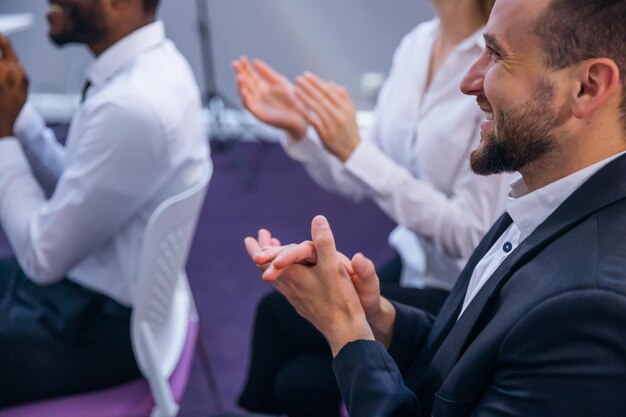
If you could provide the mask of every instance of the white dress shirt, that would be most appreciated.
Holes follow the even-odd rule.
[[[622,152],[587,167],[530,193],[521,176],[510,183],[511,190],[505,207],[512,220],[511,224],[478,263],[472,273],[460,315],[462,315],[465,310],[494,272],[507,257],[577,189],[596,172],[611,161],[625,153]]]
[[[503,176],[481,177],[472,173],[468,162],[471,151],[477,147],[480,139],[479,123],[484,117],[473,97],[463,95],[459,88],[463,76],[485,47],[481,29],[460,43],[446,59],[426,89],[431,51],[439,30],[439,23],[436,19],[419,25],[404,38],[395,53],[390,74],[381,91],[375,110],[373,123],[362,135],[363,140],[344,164],[325,150],[314,136],[295,142],[285,141],[285,147],[291,157],[304,163],[308,172],[321,186],[357,200],[370,196],[399,226],[390,234],[390,243],[399,253],[403,261],[402,286],[451,288],[467,259],[491,225],[503,211],[507,184],[511,178]]]
[[[0,139],[0,220],[18,260],[26,275],[39,284],[53,283],[66,276],[74,282],[109,296],[125,305],[133,305],[141,242],[148,218],[159,203],[198,182],[206,170],[212,170],[202,119],[200,93],[188,64],[172,43],[166,39],[162,22],[157,21],[134,32],[103,52],[88,69],[87,78],[91,83],[86,100],[74,116],[68,134],[66,147],[59,145],[41,117],[27,103],[15,124],[16,138]]]

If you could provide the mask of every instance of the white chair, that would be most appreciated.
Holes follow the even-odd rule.
[[[177,367],[187,339],[189,327],[198,324],[198,316],[185,271],[185,267],[198,219],[204,199],[208,182],[208,172],[199,183],[187,190],[166,200],[157,207],[149,219],[144,236],[140,261],[136,296],[131,325],[133,347],[139,367],[149,384],[155,403],[151,417],[171,417],[177,414],[179,406],[169,382],[169,378]]]
[[[198,336],[198,316],[185,271],[185,266],[199,216],[206,192],[209,176],[207,171],[200,182],[189,189],[162,202],[150,216],[143,240],[142,253],[140,257],[136,298],[132,314],[131,335],[135,355],[140,369],[145,379],[139,379],[120,386],[94,392],[36,402],[0,411],[0,417],[79,417],[88,414],[93,417],[127,417],[131,416],[172,417],[178,413],[180,400],[185,389]],[[221,409],[219,395],[205,355],[202,362],[217,408]]]

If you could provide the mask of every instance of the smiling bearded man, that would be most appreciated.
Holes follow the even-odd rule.
[[[472,156],[472,167],[480,174],[517,170],[522,175],[512,183],[506,211],[480,243],[436,319],[421,311],[381,298],[373,263],[359,253],[349,260],[337,251],[330,225],[322,215],[312,220],[312,240],[298,245],[262,248],[248,237],[247,248],[264,275],[327,339],[334,357],[333,368],[351,417],[457,416],[622,417],[626,408],[626,238],[626,24],[626,0],[497,0],[485,30],[486,49],[466,75],[460,87],[465,94],[475,96],[486,117],[481,126],[483,140]]]
[[[545,105],[552,102],[554,98],[554,86],[547,79],[540,79],[533,89],[533,95],[527,103],[519,104],[513,104],[499,112],[495,121],[489,120],[483,122],[482,140],[478,148],[471,153],[470,162],[472,170],[478,175],[489,175],[507,172],[515,172],[549,153],[558,150],[558,143],[552,132],[559,124],[559,118],[555,111]],[[477,101],[480,107],[493,117],[488,101],[483,97],[478,97]]]

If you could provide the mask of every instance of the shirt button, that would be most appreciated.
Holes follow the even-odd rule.
[[[503,246],[503,249],[505,253],[509,253],[512,249],[513,247],[511,243],[509,242],[505,242]]]

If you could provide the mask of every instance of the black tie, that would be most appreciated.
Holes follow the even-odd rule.
[[[81,95],[81,99],[80,103],[82,104],[85,101],[87,92],[88,90],[91,86],[91,81],[87,80],[86,79],[82,89]]]

